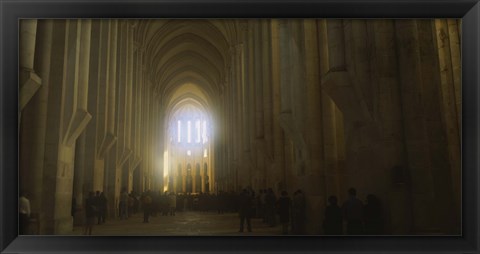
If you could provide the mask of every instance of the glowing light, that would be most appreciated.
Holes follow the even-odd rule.
[[[206,120],[204,120],[203,123],[203,136],[202,134],[203,138],[202,137],[203,141],[203,143],[204,145],[207,141],[206,126],[207,126],[206,124]]]
[[[187,142],[190,143],[191,143],[191,121],[188,121],[188,125],[187,136]]]
[[[204,158],[206,158],[208,154],[207,153],[207,149],[204,149]]]
[[[199,143],[200,143],[201,137],[201,131],[200,122],[198,119],[196,122],[197,137],[196,142]]]
[[[181,142],[181,122],[179,119],[178,123],[177,134],[177,142]]]
[[[187,155],[190,156],[191,156],[191,150],[187,150]]]
[[[165,150],[164,152],[164,156],[163,163],[164,161],[163,170],[163,174],[164,178],[168,176],[168,169],[169,161],[168,150]]]

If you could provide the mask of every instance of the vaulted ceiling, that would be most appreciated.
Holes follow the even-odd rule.
[[[241,21],[227,20],[178,20],[158,19],[154,20],[139,20],[135,40],[144,48],[144,62],[148,77],[152,80],[154,93],[160,97],[165,108],[173,109],[177,103],[185,102],[187,98],[196,101],[205,108],[218,107],[218,99],[226,84],[225,78],[230,62],[230,47],[238,42],[238,27]]]

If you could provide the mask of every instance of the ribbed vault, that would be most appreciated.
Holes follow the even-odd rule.
[[[229,51],[231,43],[236,40],[235,25],[233,21],[213,20],[150,20],[146,22],[140,22],[136,36],[137,40],[144,50],[146,70],[153,83],[153,90],[157,96],[161,97],[164,106],[168,107],[168,103],[173,102],[172,97],[179,87],[187,83],[194,83],[197,87],[196,91],[201,91],[207,104],[217,104],[216,99],[225,84],[225,73],[230,62]]]

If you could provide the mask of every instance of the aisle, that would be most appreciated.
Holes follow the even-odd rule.
[[[150,217],[150,223],[143,223],[143,214],[137,214],[126,220],[118,220],[120,219],[108,220],[105,224],[99,225],[95,225],[93,229],[93,235],[123,235],[127,236],[156,235],[168,236],[166,235],[182,236],[210,235],[230,235],[234,236],[249,235],[279,235],[281,232],[281,227],[277,225],[276,227],[270,227],[262,223],[262,219],[252,219],[252,232],[247,232],[245,225],[245,233],[239,233],[239,223],[238,214],[231,213],[225,214],[219,214],[211,212],[180,212],[173,216],[162,216]],[[75,227],[73,231],[74,236],[83,234],[83,227]]]

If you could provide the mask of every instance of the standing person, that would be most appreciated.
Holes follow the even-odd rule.
[[[144,219],[143,223],[148,223],[149,221],[149,217],[152,211],[152,203],[153,203],[150,191],[147,191],[142,198],[142,204],[144,212]]]
[[[267,224],[271,227],[277,226],[276,225],[275,207],[276,201],[276,197],[272,189],[273,188],[269,188],[267,194],[265,198],[266,211],[267,215],[266,214],[267,220]]]
[[[305,223],[306,219],[305,210],[306,204],[305,200],[305,196],[302,190],[298,189],[295,193],[294,197],[293,198],[293,209],[292,213],[293,221],[292,225],[293,227],[293,233],[298,234],[304,234],[305,232]]]
[[[101,207],[100,195],[100,191],[96,191],[95,194],[95,196],[93,198],[93,205],[95,206],[96,210],[95,209],[96,214],[95,215],[97,218],[98,219],[97,224],[100,225]]]
[[[374,194],[369,194],[367,197],[367,203],[364,208],[364,212],[365,232],[367,234],[374,235],[378,235],[383,233],[383,215],[382,206],[380,201]]]
[[[21,191],[19,201],[19,221],[20,225],[19,230],[19,235],[23,235],[28,233],[29,222],[30,214],[31,216],[30,202],[28,198],[26,197],[26,193],[23,191]]]
[[[341,208],[337,205],[337,197],[335,196],[330,196],[328,200],[330,205],[326,208],[325,214],[325,218],[323,224],[325,234],[330,235],[342,235],[343,233],[343,227],[342,212]]]
[[[267,190],[265,189],[264,188],[261,192],[260,196],[260,200],[262,212],[262,222],[266,223],[267,221],[267,217],[266,200]]]
[[[252,210],[252,198],[251,196],[246,189],[243,189],[243,190],[239,197],[239,207],[240,227],[239,232],[243,232],[245,220],[246,220],[247,224],[247,228],[248,232],[252,232],[251,225],[251,219],[250,221]]]
[[[97,208],[95,205],[95,199],[94,192],[89,192],[89,195],[85,203],[85,210],[86,220],[84,234],[87,235],[91,235],[92,233],[93,227],[95,223],[95,217],[97,212]]]
[[[362,216],[363,218],[363,204],[356,196],[356,189],[350,188],[348,192],[349,196],[348,200],[343,203],[342,209],[344,217],[347,222],[347,234],[352,235],[358,235],[363,233]]]
[[[106,223],[105,222],[107,207],[107,200],[103,191],[100,194],[98,204],[99,202],[98,213],[98,224]]]
[[[128,190],[124,187],[121,192],[120,197],[120,202],[119,206],[120,210],[120,218],[123,219],[127,219],[128,217],[128,203],[129,197],[127,191]]]
[[[175,216],[176,206],[176,200],[177,198],[174,192],[171,192],[169,196],[168,197],[168,204],[170,215],[171,216]]]
[[[280,219],[280,223],[282,224],[282,234],[288,234],[288,228],[290,216],[291,201],[289,196],[288,198],[288,193],[285,191],[281,191],[281,196],[278,201],[278,211]]]

